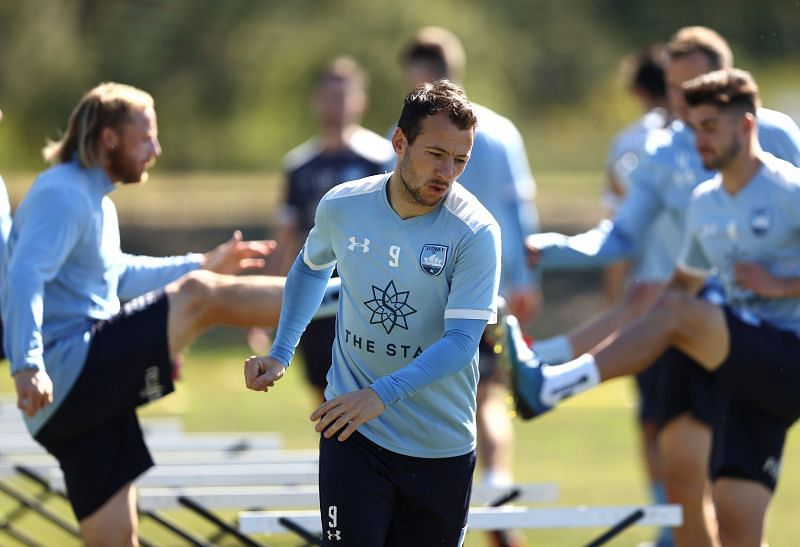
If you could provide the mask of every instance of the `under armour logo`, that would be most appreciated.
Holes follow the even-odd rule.
[[[157,366],[152,366],[145,369],[144,382],[144,388],[139,393],[139,397],[148,401],[152,401],[163,396],[164,392],[164,388],[159,381],[159,370]]]
[[[355,236],[349,236],[350,245],[348,245],[348,250],[354,251],[356,247],[360,247],[362,249],[362,253],[366,253],[369,252],[369,248],[370,240],[365,237],[363,242],[358,242]]]
[[[780,460],[779,460],[772,456],[769,456],[762,467],[762,471],[771,477],[775,481],[777,482],[780,472]]]
[[[327,537],[328,541],[341,541],[341,531],[339,530],[332,531],[328,530],[327,533]]]

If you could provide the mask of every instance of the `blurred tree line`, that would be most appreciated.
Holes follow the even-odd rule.
[[[397,55],[410,35],[421,25],[436,24],[455,30],[466,46],[468,62],[465,86],[471,98],[512,117],[523,130],[535,169],[592,168],[600,165],[607,136],[638,113],[616,77],[619,58],[650,43],[665,40],[681,25],[702,24],[714,27],[732,42],[739,66],[769,76],[785,97],[794,96],[800,77],[800,0],[649,0],[406,0],[402,3],[367,0],[0,0],[0,106],[7,116],[0,128],[0,164],[3,168],[38,169],[42,164],[38,151],[46,138],[58,137],[70,111],[84,91],[101,81],[116,80],[143,87],[156,97],[164,155],[161,164],[174,169],[277,169],[282,155],[314,131],[307,103],[313,74],[332,56],[347,53],[359,59],[371,73],[371,107],[364,124],[383,134],[395,121],[404,92]]]

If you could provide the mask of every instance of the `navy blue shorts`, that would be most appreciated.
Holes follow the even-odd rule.
[[[782,453],[787,431],[787,423],[748,403],[735,400],[721,389],[717,389],[713,430],[713,442],[709,471],[712,481],[721,478],[730,478],[757,481],[771,490],[775,489],[779,476]]]
[[[738,401],[747,403],[762,410],[789,425],[795,422],[800,414],[800,337],[792,332],[779,329],[765,323],[754,325],[744,321],[729,309],[724,308],[730,338],[730,351],[728,357],[715,374],[720,388]]]
[[[670,348],[650,367],[656,369],[656,377],[654,381],[657,386],[653,393],[653,412],[654,420],[660,430],[679,416],[686,414],[711,427],[713,423],[714,407],[714,376],[700,366],[692,359],[675,348]]]
[[[120,313],[93,326],[92,339],[85,364],[76,382],[58,409],[34,438],[58,460],[63,472],[69,498],[76,516],[80,520],[94,513],[120,489],[154,464],[144,442],[135,409],[139,406],[174,391],[167,336],[168,300],[164,292],[147,295],[126,305]]]
[[[320,444],[319,481],[323,539],[322,546],[374,547],[379,546],[396,547],[445,545],[450,546],[461,546],[465,534],[473,474],[476,458],[474,451],[462,456],[430,459],[405,456],[386,450],[357,433],[344,442],[321,436]]]
[[[304,364],[307,381],[312,385],[323,390],[327,387],[327,374],[332,362],[332,347],[334,342],[336,326],[336,317],[331,317],[311,321],[305,330],[300,340],[298,348],[303,357]]]
[[[656,402],[659,394],[660,386],[659,380],[661,368],[658,364],[662,361],[658,361],[635,377],[638,395],[638,417],[641,423],[658,423],[658,406]]]

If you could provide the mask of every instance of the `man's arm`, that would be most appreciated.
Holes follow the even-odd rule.
[[[26,215],[13,244],[13,252],[8,261],[2,302],[7,356],[11,366],[11,373],[15,378],[19,407],[31,417],[52,401],[52,384],[45,370],[42,328],[44,309],[44,285],[55,278],[80,237],[91,217],[87,210],[86,204],[63,189],[51,188],[47,195],[40,193],[30,194],[26,209]]]
[[[154,257],[123,254],[124,270],[120,277],[118,292],[120,299],[128,300],[164,286],[191,271],[200,268],[222,274],[237,274],[244,270],[262,268],[265,263],[265,257],[275,249],[275,241],[243,241],[241,232],[237,230],[228,241],[205,253],[191,253],[185,256],[165,257]]]
[[[584,233],[572,236],[555,233],[536,234],[527,238],[526,243],[533,263],[542,267],[555,269],[560,268],[572,269],[602,266],[635,256],[640,250],[645,236],[652,222],[663,209],[664,205],[657,181],[641,179],[631,185],[629,194],[612,221],[603,221],[596,227]],[[639,177],[650,176],[659,180],[663,175],[658,168],[639,167],[643,170]]]

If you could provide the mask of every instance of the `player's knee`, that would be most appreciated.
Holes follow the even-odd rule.
[[[201,321],[205,316],[210,314],[216,274],[203,270],[197,270],[185,275],[174,284],[171,296],[171,306],[180,307],[183,317],[192,317]]]
[[[662,453],[662,467],[664,487],[670,500],[685,500],[689,498],[701,498],[706,484],[705,464],[699,459],[688,454],[666,454]]]
[[[686,316],[687,310],[692,302],[693,297],[683,291],[669,290],[665,290],[658,298],[656,302],[652,313],[656,313],[667,329],[676,334],[680,332],[686,321]]]

